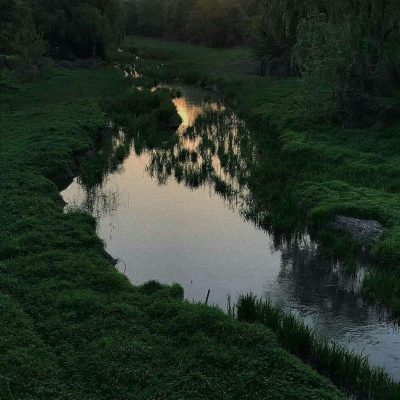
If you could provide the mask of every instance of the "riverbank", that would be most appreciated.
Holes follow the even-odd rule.
[[[128,57],[129,52],[139,54],[146,73],[160,80],[171,80],[178,77],[185,82],[199,84],[219,93],[236,105],[251,126],[259,153],[260,166],[252,172],[249,182],[257,209],[268,210],[268,215],[261,224],[282,233],[303,230],[307,227],[317,227],[317,234],[322,245],[327,247],[327,252],[344,254],[351,264],[356,262],[354,255],[359,245],[356,240],[344,234],[334,235],[329,227],[337,215],[378,221],[384,228],[384,233],[376,242],[367,244],[372,248],[376,266],[367,275],[363,284],[363,291],[375,301],[384,305],[396,318],[400,316],[400,270],[398,266],[400,259],[400,198],[398,194],[400,186],[399,176],[400,164],[400,122],[376,129],[343,129],[315,120],[309,103],[298,78],[270,78],[257,76],[257,64],[248,49],[213,49],[150,38],[134,37],[126,39],[124,48]],[[397,96],[389,101],[399,105],[400,101],[400,91]],[[358,265],[350,265],[351,270]]]
[[[23,82],[8,71],[2,71],[0,159],[0,306],[1,314],[0,397],[6,399],[150,399],[204,398],[345,399],[343,395],[328,381],[282,349],[271,331],[261,326],[238,323],[216,308],[184,301],[180,285],[165,286],[152,282],[136,287],[131,285],[126,277],[117,272],[105,255],[104,245],[96,235],[95,220],[87,214],[77,211],[64,213],[56,182],[73,175],[79,163],[93,151],[94,146],[106,133],[103,128],[108,125],[101,104],[111,105],[110,99],[119,99],[126,90],[126,81],[121,71],[111,68],[93,70],[72,70],[51,66],[37,82]],[[144,123],[148,110],[143,103],[134,123]]]

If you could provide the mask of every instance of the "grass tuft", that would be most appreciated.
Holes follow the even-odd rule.
[[[281,308],[274,305],[270,299],[262,299],[253,294],[240,295],[233,307],[228,300],[228,311],[230,315],[238,320],[253,323],[260,323],[266,326],[275,333],[278,341],[284,348],[314,368],[320,373],[328,378],[346,393],[359,400],[377,399],[394,400],[400,397],[400,384],[392,379],[383,368],[369,366],[368,358],[356,354],[336,344],[317,337],[313,330],[292,314],[284,312]]]

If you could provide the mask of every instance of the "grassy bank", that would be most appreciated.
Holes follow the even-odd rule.
[[[400,384],[392,380],[382,368],[373,368],[369,365],[367,357],[363,357],[318,337],[313,330],[297,319],[294,315],[286,313],[280,308],[276,306],[268,299],[261,299],[250,293],[246,295],[241,295],[234,305],[229,304],[228,313],[239,320],[254,323],[260,323],[271,329],[276,335],[280,345],[330,379],[347,393],[357,399],[376,399],[395,400],[400,397]]]
[[[264,327],[237,322],[215,308],[183,301],[182,288],[176,284],[168,287],[153,282],[137,287],[131,285],[127,278],[115,270],[105,256],[104,245],[96,235],[94,218],[79,211],[64,213],[55,181],[71,176],[80,162],[92,152],[94,143],[102,138],[107,121],[100,103],[112,107],[120,101],[133,101],[131,96],[121,97],[126,91],[126,81],[120,71],[106,68],[92,71],[63,69],[53,66],[37,82],[24,82],[7,71],[2,71],[1,89],[0,186],[0,369],[0,399],[83,399],[261,399],[345,399],[344,395],[328,381],[282,349],[271,331]],[[162,117],[167,107],[155,114],[143,104],[154,105],[152,95],[146,93],[149,103],[138,104],[136,115],[130,122],[142,127],[146,118]],[[154,100],[157,108],[163,101]],[[118,117],[127,118],[122,111]]]
[[[207,85],[217,85],[220,91],[235,104],[252,128],[258,152],[258,165],[253,170],[249,179],[253,200],[259,209],[269,211],[269,220],[264,223],[282,232],[299,229],[309,225],[323,227],[338,214],[365,219],[375,219],[384,225],[386,232],[374,248],[377,264],[365,279],[363,290],[378,302],[388,307],[396,317],[400,316],[400,197],[400,123],[380,129],[344,129],[316,121],[313,117],[313,112],[299,78],[269,78],[256,76],[257,64],[251,57],[251,52],[246,49],[219,50],[150,38],[133,37],[125,39],[126,58],[129,52],[139,54],[143,61],[136,62],[148,73],[157,79],[170,79],[179,78],[186,82]],[[400,102],[400,93],[391,102]]]

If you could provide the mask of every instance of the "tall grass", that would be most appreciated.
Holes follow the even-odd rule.
[[[237,320],[253,323],[260,323],[271,329],[275,334],[280,344],[287,350],[328,378],[346,393],[359,400],[398,400],[400,396],[400,384],[392,379],[383,368],[370,366],[368,358],[354,353],[334,343],[318,337],[313,330],[292,314],[284,312],[281,308],[273,304],[270,299],[262,299],[253,294],[240,295],[236,303],[232,305],[228,297],[228,313]]]

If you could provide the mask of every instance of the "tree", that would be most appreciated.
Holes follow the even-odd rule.
[[[170,0],[167,4],[165,10],[165,35],[170,38],[181,40],[189,40],[190,38],[188,26],[190,16],[195,12],[195,0]]]
[[[367,126],[380,120],[387,115],[388,107],[380,96],[389,96],[399,75],[399,63],[400,47],[399,32],[400,8],[388,8],[399,1],[381,0],[373,1],[365,0],[353,4],[349,2],[336,7],[332,5],[326,9],[327,13],[308,16],[299,23],[297,42],[294,48],[296,61],[300,67],[305,83],[311,98],[315,100],[314,109],[317,114],[333,116],[335,120],[348,127]],[[338,15],[340,7],[345,14]]]
[[[302,74],[305,85],[312,103],[313,117],[330,117],[335,113],[347,112],[352,113],[348,103],[354,102],[364,94],[361,84],[353,76],[364,51],[359,34],[355,30],[348,17],[342,23],[335,23],[329,20],[325,14],[302,20],[299,25],[298,34],[298,41],[294,48],[294,53]]]
[[[162,36],[165,30],[165,15],[166,1],[162,0],[136,0],[136,7],[138,15],[138,27],[141,33],[152,36]]]
[[[33,21],[32,16],[31,9],[28,2],[15,0],[0,0],[0,23],[2,27],[0,35],[0,52],[14,57],[14,61],[19,65],[27,65],[36,64],[43,56],[47,50],[47,45],[42,36],[37,30]]]
[[[77,56],[84,57],[96,56],[105,57],[108,50],[118,46],[124,32],[123,23],[124,19],[123,10],[120,0],[38,0],[35,6],[35,12],[36,20],[50,42],[55,47],[65,46],[71,49]]]
[[[128,27],[131,31],[153,36],[160,36],[213,46],[224,47],[242,44],[245,34],[248,20],[239,0],[129,0],[130,7],[137,18],[135,29]]]

